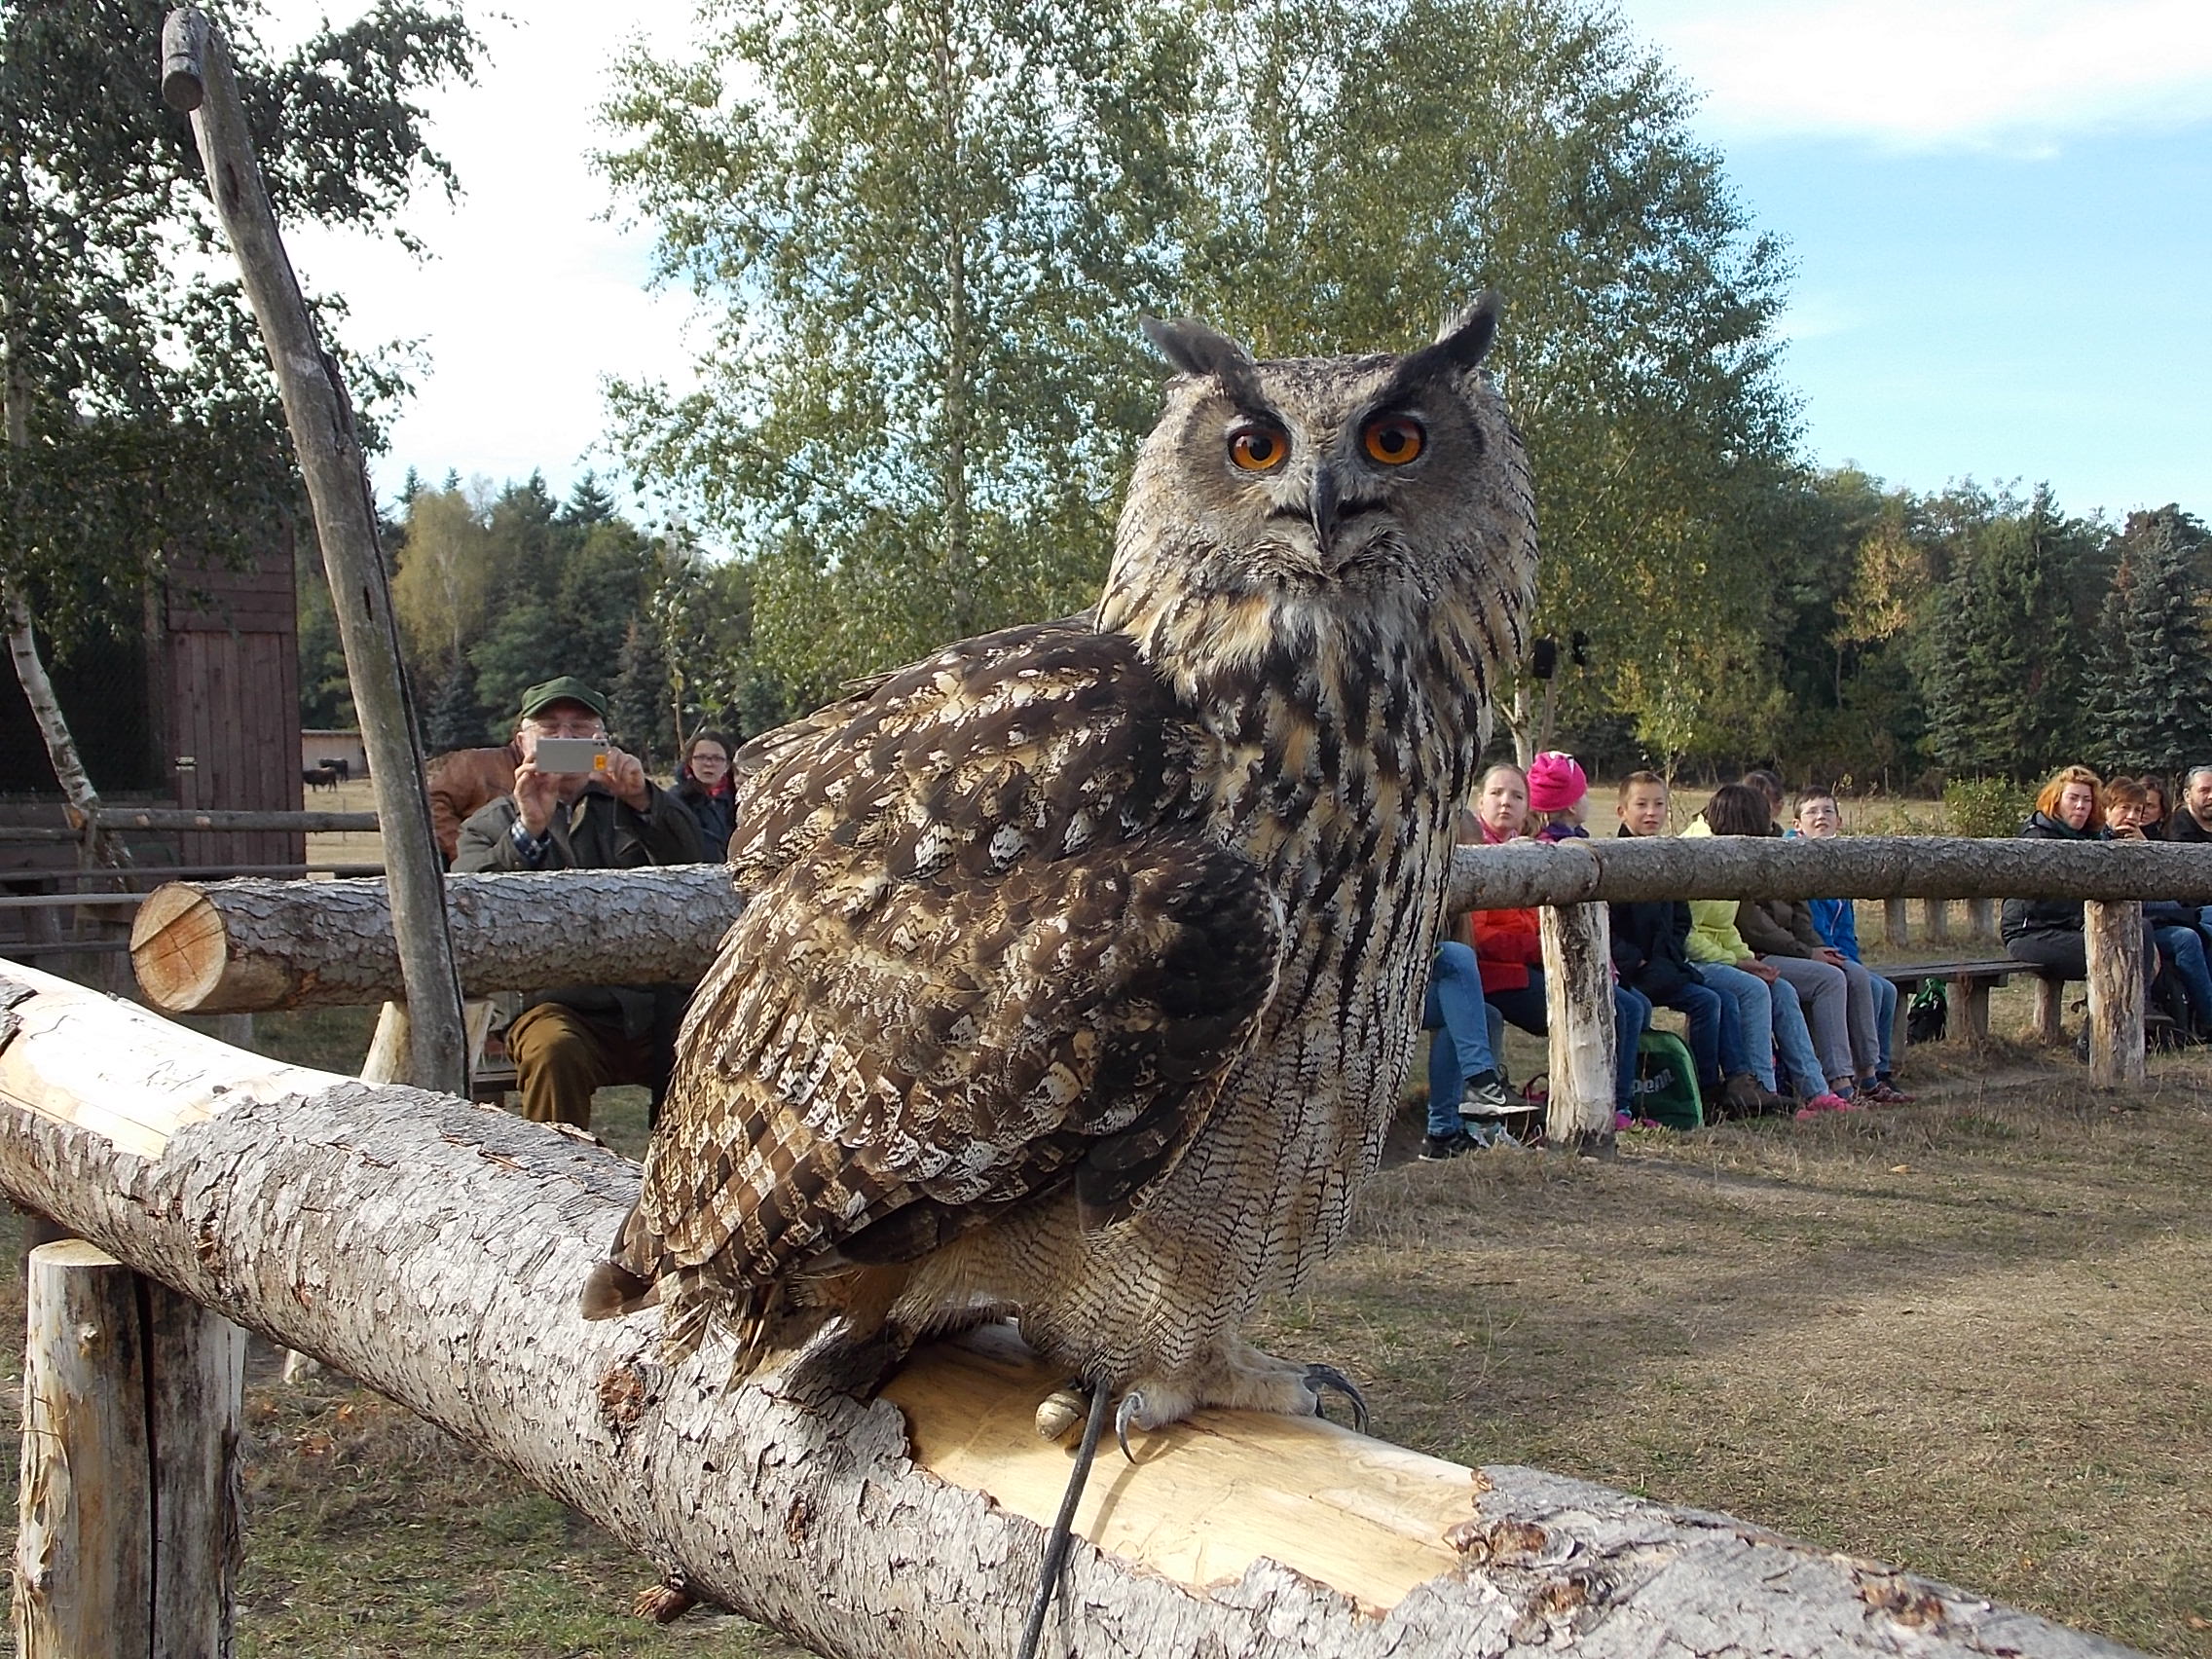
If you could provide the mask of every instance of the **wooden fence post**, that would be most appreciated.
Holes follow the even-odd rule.
[[[237,1504],[245,1335],[237,1326],[129,1270],[91,1243],[73,1239],[42,1246],[30,1255],[18,1533],[15,1559],[15,1636],[20,1659],[215,1658],[232,1652],[233,1589],[240,1546]]]
[[[2034,1004],[2033,1034],[2040,1044],[2054,1046],[2063,1043],[2064,981],[2053,976],[2038,974],[2034,977]]]
[[[1546,982],[1550,1093],[1545,1135],[1552,1144],[1579,1151],[1609,1152],[1614,1140],[1616,1032],[1612,994],[1608,906],[1601,903],[1540,907],[1540,935]]]
[[[1910,943],[1910,933],[1907,901],[1901,898],[1891,898],[1884,901],[1883,913],[1885,943],[1893,947],[1903,947]]]
[[[2098,1088],[2140,1086],[2147,1078],[2143,1021],[2145,1010],[2145,967],[2142,911],[2140,901],[2089,901],[2084,903],[2084,937],[2087,959],[2091,1084]]]

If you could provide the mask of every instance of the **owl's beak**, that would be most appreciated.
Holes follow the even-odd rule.
[[[1337,524],[1340,500],[1338,484],[1332,467],[1324,461],[1315,465],[1309,502],[1309,518],[1315,532],[1316,549],[1325,565],[1331,564],[1332,541]]]

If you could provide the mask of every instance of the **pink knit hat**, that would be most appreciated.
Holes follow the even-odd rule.
[[[1535,756],[1527,772],[1530,809],[1540,813],[1567,810],[1581,801],[1588,794],[1588,781],[1584,770],[1572,756],[1563,752],[1544,752]]]

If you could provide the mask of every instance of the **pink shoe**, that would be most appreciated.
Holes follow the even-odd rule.
[[[1794,1113],[1795,1121],[1804,1122],[1812,1121],[1827,1113],[1852,1111],[1860,1109],[1850,1101],[1830,1090],[1814,1096]]]

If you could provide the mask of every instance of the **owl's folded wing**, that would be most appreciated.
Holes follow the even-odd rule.
[[[688,1040],[647,1164],[638,1219],[675,1266],[694,1266],[730,1251],[722,1270],[756,1282],[848,1261],[900,1261],[923,1254],[1009,1205],[1072,1185],[1086,1226],[1106,1226],[1137,1205],[1205,1120],[1225,1073],[1242,1051],[1273,988],[1281,927],[1279,903],[1246,860],[1218,848],[1150,834],[1069,858],[1024,865],[986,885],[905,883],[849,914],[855,871],[808,859],[750,902],[687,1022]]]

